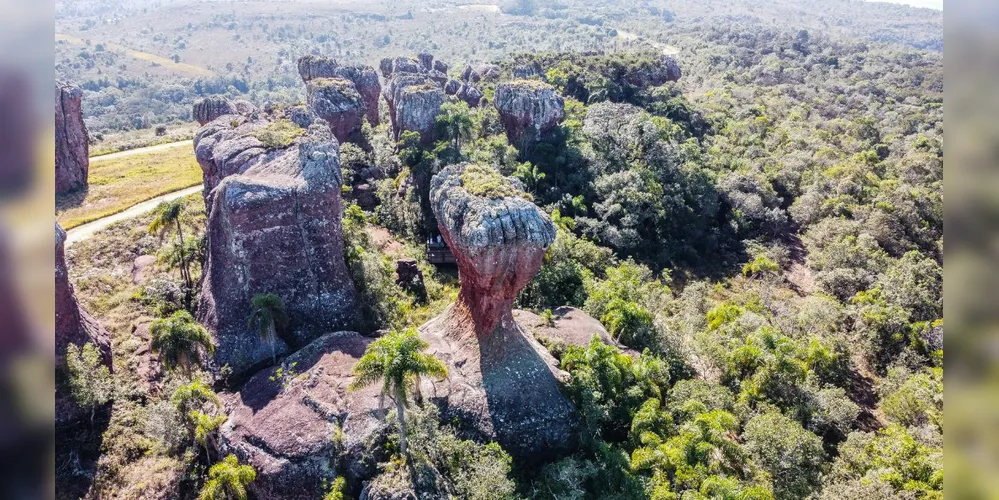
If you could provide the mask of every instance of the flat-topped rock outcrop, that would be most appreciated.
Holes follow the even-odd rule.
[[[513,317],[512,304],[517,295],[539,270],[546,250],[554,240],[556,230],[547,215],[525,197],[518,182],[502,177],[490,167],[470,164],[448,166],[432,178],[431,202],[441,233],[457,259],[461,286],[457,301],[420,328],[421,336],[430,343],[430,351],[449,366],[449,376],[446,382],[423,383],[422,392],[439,406],[443,414],[460,418],[463,425],[478,433],[485,439],[496,439],[510,454],[530,460],[541,460],[564,452],[572,445],[576,424],[574,407],[559,391],[558,378],[564,376],[551,356]]]
[[[242,119],[212,121],[195,135],[195,150],[205,172],[206,189],[213,185],[208,196],[207,253],[198,318],[218,340],[214,358],[218,367],[229,364],[235,374],[244,373],[271,357],[271,346],[247,326],[253,295],[272,292],[283,298],[290,320],[288,328],[279,334],[273,349],[279,353],[289,348],[302,346],[320,335],[352,326],[356,309],[355,290],[344,260],[341,218],[341,195],[342,183],[338,143],[324,124],[314,124],[304,131],[288,120]]]
[[[77,190],[87,185],[89,169],[89,136],[83,120],[82,107],[82,90],[75,85],[56,81],[55,90],[55,144],[56,194],[62,194]]]
[[[381,87],[377,73],[373,67],[358,64],[354,65],[341,65],[332,58],[313,55],[306,55],[298,59],[298,69],[301,77],[306,84],[316,79],[325,78],[340,78],[352,82],[356,91],[363,100],[366,118],[373,127],[380,123],[379,113],[379,98]]]
[[[565,119],[564,100],[551,85],[535,80],[513,80],[515,81],[501,83],[497,85],[493,104],[499,112],[510,142],[523,151],[531,148],[542,136]]]
[[[70,344],[74,344],[82,348],[83,344],[92,343],[101,354],[101,362],[112,370],[112,359],[110,335],[102,326],[81,307],[77,301],[73,287],[69,280],[64,247],[67,234],[59,224],[55,222],[55,350],[57,370],[64,370],[66,353]],[[55,397],[56,423],[64,423],[81,417],[82,411],[58,383]]]
[[[307,84],[307,103],[316,115],[328,123],[333,134],[339,142],[351,142],[358,143],[362,141],[361,131],[363,118],[366,110],[363,98],[357,91],[355,86],[351,81],[341,78],[324,78],[311,79]]]
[[[383,91],[388,106],[393,128],[393,136],[397,141],[404,131],[415,131],[420,133],[422,142],[426,144],[434,142],[436,118],[445,99],[444,86],[447,80],[446,76],[434,78],[431,74],[435,72],[420,61],[404,57],[397,57],[392,62],[387,74],[388,81]],[[432,66],[432,62],[427,64]]]

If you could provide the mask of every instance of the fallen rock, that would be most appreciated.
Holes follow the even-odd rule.
[[[110,335],[105,329],[78,304],[73,287],[69,280],[64,247],[67,233],[55,222],[55,351],[57,374],[66,377],[66,362],[65,357],[70,343],[81,347],[88,343],[93,344],[100,352],[102,364],[113,370]],[[65,380],[57,380],[55,398],[55,420],[57,424],[64,424],[82,417],[84,412],[65,391]]]
[[[510,142],[522,150],[528,150],[546,133],[565,119],[564,100],[549,84],[534,80],[516,80],[497,85],[493,104],[499,112]]]
[[[551,356],[513,317],[512,304],[519,292],[539,270],[546,250],[554,240],[555,230],[551,220],[534,204],[518,194],[519,185],[486,166],[463,164],[446,167],[432,178],[430,198],[440,231],[458,261],[460,291],[456,302],[420,328],[421,336],[431,344],[429,350],[449,367],[449,378],[443,382],[424,382],[421,387],[423,394],[440,407],[443,421],[456,417],[465,428],[485,440],[496,440],[512,455],[528,461],[545,461],[570,450],[576,428],[575,408],[559,391],[559,379],[565,376]],[[509,186],[503,195],[478,196],[478,186],[464,184],[476,179],[492,185]]]
[[[152,322],[144,321],[132,326],[132,336],[140,340],[140,345],[134,350],[129,362],[134,364],[133,368],[139,382],[149,395],[158,395],[162,389],[164,371],[158,355],[152,350],[150,328]]]
[[[157,260],[155,255],[141,255],[133,260],[132,270],[131,271],[133,285],[144,285],[149,279],[149,275],[152,271],[151,267],[155,266]]]
[[[213,160],[202,163],[208,185],[208,166],[214,169],[216,185],[210,194],[207,228],[207,253],[198,318],[218,340],[214,358],[218,367],[228,364],[237,377],[271,358],[271,347],[247,327],[251,300],[256,293],[275,293],[284,300],[290,320],[287,330],[278,334],[275,351],[304,345],[324,333],[352,326],[356,309],[355,290],[344,261],[341,216],[342,184],[338,145],[328,128],[316,123],[285,146],[263,147],[253,135],[275,124],[263,121],[244,123],[230,130],[216,121],[200,130],[194,140],[200,163],[204,157]]]
[[[242,462],[254,466],[258,477],[249,487],[257,498],[314,499],[322,489],[323,480],[332,481],[338,474],[347,476],[348,484],[356,486],[376,473],[377,457],[365,456],[371,442],[383,437],[387,426],[379,419],[378,404],[380,387],[376,385],[357,391],[346,390],[353,379],[351,371],[372,340],[353,332],[344,331],[323,335],[286,359],[284,365],[292,370],[282,378],[275,378],[275,368],[266,368],[256,373],[235,393],[222,395],[229,418],[220,429],[220,447],[223,455],[233,452]]]
[[[217,119],[219,116],[238,114],[239,113],[234,103],[223,97],[219,96],[209,96],[195,102],[192,113],[193,117],[202,126]]]
[[[307,83],[307,103],[317,116],[325,120],[338,141],[360,143],[363,139],[361,134],[362,118],[365,113],[365,103],[352,82],[341,78],[316,78]]]
[[[68,83],[56,82],[55,91],[55,144],[56,194],[64,194],[87,186],[89,167],[89,139],[82,112],[82,92],[80,88]]]
[[[470,107],[478,107],[483,97],[483,93],[470,84],[463,84],[455,94],[457,98],[465,102]]]

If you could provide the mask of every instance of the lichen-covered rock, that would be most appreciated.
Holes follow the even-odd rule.
[[[388,104],[393,128],[394,139],[399,140],[403,131],[413,131],[420,132],[423,143],[433,143],[434,137],[436,118],[445,99],[443,90],[425,75],[401,73],[396,73],[385,89],[385,97]]]
[[[433,66],[434,56],[430,53],[426,51],[421,51],[417,56],[420,63],[424,70],[428,71],[433,70]]]
[[[70,343],[81,347],[88,343],[93,344],[101,354],[101,362],[112,370],[110,334],[78,304],[72,284],[69,282],[64,250],[66,233],[59,224],[55,222],[55,353],[57,370],[62,373],[66,365],[65,356]],[[80,418],[83,412],[65,391],[64,383],[58,383],[55,397],[56,415],[56,424],[65,423]]]
[[[459,91],[463,84],[456,80],[448,80],[444,85],[443,89],[447,95],[455,95]]]
[[[397,75],[400,73],[410,73],[417,74],[426,72],[418,61],[408,57],[400,57],[393,59],[393,65],[392,74]]]
[[[447,83],[448,79],[447,74],[434,70],[428,71],[428,77],[437,84],[442,87]]]
[[[323,119],[328,123],[333,134],[339,142],[361,142],[362,119],[365,113],[365,103],[352,82],[341,78],[316,78],[307,83],[307,103],[317,116]]]
[[[666,55],[662,55],[655,64],[648,64],[627,72],[624,76],[625,81],[629,84],[638,87],[643,88],[662,85],[668,82],[674,82],[679,80],[682,76],[682,72],[679,66],[673,57]]]
[[[286,114],[287,119],[288,119],[300,127],[306,129],[319,117],[307,106],[299,105],[287,109]]]
[[[346,476],[349,484],[359,491],[360,482],[375,475],[378,457],[364,456],[368,443],[386,433],[386,425],[379,420],[378,405],[379,385],[356,391],[346,391],[353,378],[351,371],[371,341],[354,332],[344,331],[323,335],[286,359],[285,366],[294,363],[293,374],[275,379],[275,368],[266,368],[256,373],[235,393],[222,395],[229,418],[220,428],[220,447],[223,454],[234,453],[242,462],[254,466],[258,477],[249,487],[257,498],[313,499],[318,497],[325,479],[330,482],[338,475]],[[343,441],[336,438],[342,431]]]
[[[494,105],[499,112],[510,142],[522,150],[530,149],[543,135],[565,119],[564,98],[551,86],[545,83],[533,80],[516,80],[497,85],[494,98]]]
[[[322,334],[351,326],[355,319],[355,290],[344,261],[341,221],[341,196],[342,184],[338,145],[328,128],[315,123],[300,136],[288,138],[289,144],[264,146],[259,139],[263,132],[273,132],[275,124],[264,121],[243,123],[226,131],[228,124],[213,122],[198,132],[194,141],[199,160],[210,159],[201,165],[213,167],[216,185],[208,197],[207,254],[198,318],[218,340],[214,358],[218,367],[229,364],[235,374],[244,373],[271,357],[271,348],[248,325],[251,298],[258,293],[275,293],[285,301],[290,321],[287,330],[278,334],[276,351],[303,345]],[[287,132],[283,123],[277,130]]]
[[[362,97],[365,107],[367,120],[374,126],[379,124],[379,95],[381,91],[381,86],[376,71],[371,66],[357,65],[341,65],[331,58],[311,55],[300,57],[298,64],[299,73],[305,83],[309,83],[316,79],[339,78],[352,82],[357,93]],[[383,61],[383,74],[384,72],[384,59]]]
[[[238,100],[233,102],[233,106],[236,112],[237,113],[244,116],[250,116],[257,112],[257,107],[250,102],[246,100]]]
[[[55,86],[55,144],[56,194],[62,194],[77,190],[87,185],[89,166],[89,139],[82,112],[82,91],[75,85],[57,82]]]
[[[391,77],[393,68],[393,59],[385,57],[380,60],[379,68],[381,72],[383,77],[387,79],[387,78]]]
[[[496,440],[511,454],[529,461],[543,461],[566,451],[571,447],[576,426],[574,406],[560,393],[558,379],[565,376],[549,353],[514,320],[511,307],[517,295],[539,270],[546,250],[554,240],[555,230],[551,220],[534,204],[518,194],[518,184],[502,177],[489,167],[462,164],[445,167],[431,181],[431,205],[438,220],[439,230],[458,261],[460,290],[457,301],[420,328],[421,336],[431,344],[429,350],[449,366],[449,378],[444,382],[424,383],[421,388],[424,395],[440,407],[446,421],[448,416],[459,418],[462,425],[487,440]],[[482,190],[484,185],[501,186],[502,190]]]
[[[467,82],[471,80],[474,71],[471,65],[466,65],[461,74],[462,81]],[[478,81],[477,77],[474,81]],[[477,74],[476,72],[476,76],[478,76]]]
[[[439,60],[434,60],[432,69],[441,73],[447,74],[449,67],[447,64]]]
[[[611,336],[599,321],[581,310],[572,307],[565,306],[552,310],[554,323],[550,325],[546,324],[539,315],[523,310],[514,310],[513,314],[517,323],[530,330],[534,338],[546,346],[558,344],[565,346],[587,347],[595,334],[603,343],[617,347],[621,351],[637,357],[639,353],[620,343]]]
[[[474,73],[480,76],[482,80],[490,81],[498,79],[502,73],[501,67],[495,64],[487,63],[486,64],[482,64],[476,67]]]
[[[459,99],[465,102],[470,107],[478,107],[483,97],[483,93],[470,84],[466,84],[461,85],[461,86],[455,95]]]
[[[541,76],[543,72],[539,64],[535,62],[535,63],[527,65],[518,65],[513,68],[512,73],[515,79],[526,79],[537,78]]]
[[[194,118],[200,125],[204,125],[217,119],[218,117],[226,115],[239,114],[234,103],[221,96],[209,96],[194,102],[192,114]]]

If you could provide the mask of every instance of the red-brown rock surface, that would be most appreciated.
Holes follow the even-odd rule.
[[[357,143],[361,141],[362,119],[365,113],[365,103],[352,82],[341,78],[316,78],[307,83],[307,99],[308,105],[317,115],[328,123],[333,134],[340,142],[352,142]]]
[[[68,278],[68,270],[66,266],[64,246],[67,234],[56,222],[55,227],[55,313],[56,324],[55,343],[56,366],[58,370],[64,369],[66,352],[70,343],[81,347],[87,343],[92,343],[101,352],[103,364],[112,368],[110,336],[107,331],[78,304],[73,287]],[[80,408],[57,385],[56,398],[56,423],[63,423],[80,417]]]
[[[257,470],[257,480],[249,486],[257,498],[312,499],[320,497],[324,477],[330,481],[339,473],[355,484],[375,474],[373,457],[363,457],[367,441],[386,428],[377,415],[379,389],[377,385],[358,391],[346,391],[352,380],[351,370],[371,341],[353,332],[338,332],[322,336],[285,360],[285,365],[296,364],[286,379],[272,379],[275,368],[266,368],[252,376],[236,394],[223,395],[230,419],[220,428],[222,454],[233,453]],[[338,430],[342,431],[343,441],[337,440]]]
[[[219,119],[202,128],[195,137],[195,146],[208,186],[210,169],[215,186],[209,197],[207,255],[198,318],[218,340],[214,358],[219,367],[229,364],[235,374],[242,374],[271,357],[271,348],[248,325],[251,298],[258,293],[275,293],[284,300],[291,322],[276,342],[278,352],[305,344],[323,334],[351,326],[355,318],[355,289],[344,262],[341,217],[341,174],[338,145],[326,125],[314,124],[284,147],[263,145],[258,137],[275,124],[265,120],[241,123],[235,128]],[[295,126],[286,121],[280,127]]]
[[[82,113],[82,91],[75,85],[57,82],[55,88],[55,147],[56,193],[61,194],[77,190],[87,185],[89,166],[89,154],[88,135]]]
[[[529,460],[542,460],[566,451],[572,444],[575,430],[575,409],[559,390],[558,377],[564,376],[551,356],[513,317],[512,304],[518,293],[540,269],[545,251],[554,239],[555,229],[549,218],[533,203],[519,196],[485,197],[470,193],[462,174],[471,166],[465,164],[446,167],[431,181],[431,202],[441,233],[458,260],[460,287],[458,299],[441,314],[420,328],[421,336],[430,343],[430,351],[444,361],[450,369],[447,382],[424,382],[422,392],[441,407],[443,415],[460,418],[463,425],[477,432],[485,439],[495,439],[512,455]]]
[[[534,80],[515,80],[497,85],[495,93],[494,105],[499,112],[510,142],[522,150],[528,149],[546,133],[565,119],[564,100],[550,85]]]

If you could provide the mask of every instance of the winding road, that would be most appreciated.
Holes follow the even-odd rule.
[[[98,162],[117,158],[158,151],[181,146],[193,146],[193,141],[192,139],[162,144],[127,150],[98,156],[94,156],[89,158],[90,163]]]
[[[96,232],[106,228],[115,223],[123,220],[138,216],[150,211],[162,202],[170,201],[203,191],[203,184],[194,186],[155,197],[135,205],[121,212],[107,216],[73,228],[67,231],[66,248],[77,242],[88,239],[93,236]]]

